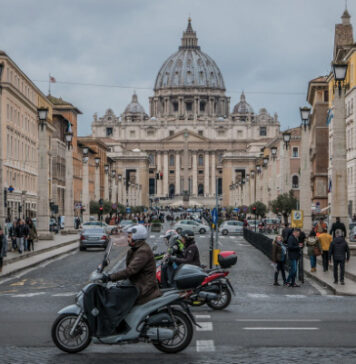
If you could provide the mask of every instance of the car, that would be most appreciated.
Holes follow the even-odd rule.
[[[107,233],[111,234],[112,232],[116,227],[115,225],[109,225],[104,222],[100,221],[89,221],[82,224],[82,229],[94,228],[99,227],[103,227]]]
[[[126,232],[129,227],[136,224],[133,220],[121,220],[119,224],[119,228],[122,232]]]
[[[87,249],[85,248],[97,247],[101,247],[105,249],[106,249],[107,246],[110,238],[109,235],[104,227],[98,226],[94,226],[96,227],[90,226],[92,227],[86,228],[81,232],[80,237],[80,250],[82,251]]]
[[[208,230],[208,227],[205,225],[197,222],[193,220],[182,220],[178,222],[173,226],[173,229],[177,231],[178,234],[185,230],[190,230],[194,232],[195,233],[205,234]]]
[[[243,222],[234,220],[229,220],[224,222],[223,222],[219,228],[219,232],[223,235],[234,234],[243,234]]]

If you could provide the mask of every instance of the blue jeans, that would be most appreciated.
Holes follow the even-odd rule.
[[[316,267],[316,263],[317,261],[316,256],[310,256],[310,260],[311,268],[315,268]]]
[[[18,249],[21,254],[24,250],[24,239],[23,237],[21,238],[16,238],[17,244]]]
[[[295,283],[296,276],[297,270],[297,260],[295,259],[290,259],[289,262],[289,274],[287,279],[287,283],[289,283],[292,285],[296,284]]]

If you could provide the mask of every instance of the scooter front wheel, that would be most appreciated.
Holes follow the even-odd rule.
[[[168,326],[167,325],[164,327],[176,330],[175,334],[173,338],[169,340],[163,340],[152,344],[159,350],[166,353],[177,353],[185,349],[190,343],[193,337],[193,326],[190,320],[186,314],[182,312],[177,310],[173,310],[173,314],[176,326],[173,323]]]
[[[52,339],[56,346],[61,350],[65,352],[71,353],[75,353],[79,352],[83,350],[90,344],[91,340],[91,336],[89,327],[86,319],[82,318],[78,324],[73,334],[74,335],[69,335],[78,316],[74,314],[61,314],[55,321],[52,326],[51,335],[52,333]]]
[[[215,310],[222,310],[229,306],[230,303],[232,298],[232,295],[229,288],[227,286],[223,286],[216,300],[213,300],[207,301],[207,305],[211,308]]]

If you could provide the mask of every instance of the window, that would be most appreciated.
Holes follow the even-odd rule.
[[[203,130],[199,130],[198,133],[198,135],[203,136]]]
[[[324,102],[328,102],[329,100],[329,93],[330,92],[326,91],[324,93]]]
[[[292,157],[295,158],[299,158],[299,148],[297,147],[293,147],[292,152]]]
[[[176,172],[174,170],[169,170],[171,171],[168,173],[173,174]]]
[[[113,134],[113,128],[106,128],[106,134],[107,138],[108,136],[112,136]]]
[[[265,127],[260,127],[259,134],[261,136],[267,136],[267,128]]]
[[[197,173],[202,174],[205,172],[203,170],[198,170],[200,171]]]
[[[205,102],[200,102],[200,111],[203,112],[205,111],[205,104],[206,106]]]
[[[204,159],[202,154],[200,154],[198,158],[198,165],[200,166],[204,166]]]
[[[135,137],[135,132],[136,131],[132,130],[130,132],[130,137]]]
[[[298,189],[299,187],[299,177],[296,175],[295,174],[292,178],[292,188],[294,189]]]
[[[147,136],[154,136],[155,134],[155,130],[148,130],[147,132]]]
[[[186,105],[186,111],[192,111],[192,102],[187,102]]]
[[[172,153],[169,157],[169,166],[174,166],[175,164],[175,158],[173,157],[175,157]]]
[[[173,102],[173,110],[174,112],[178,112],[178,102]]]
[[[170,130],[169,132],[169,136],[173,136],[174,135],[174,131]]]
[[[225,136],[225,130],[218,130],[218,136]]]

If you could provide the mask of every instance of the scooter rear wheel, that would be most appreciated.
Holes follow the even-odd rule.
[[[217,299],[208,301],[207,304],[208,306],[215,310],[222,310],[229,306],[230,302],[231,302],[232,296],[230,290],[227,286],[223,286],[221,289],[221,291],[219,294]]]
[[[90,331],[87,320],[86,321],[83,317],[80,321],[73,336],[70,335],[70,332],[78,316],[74,314],[61,314],[55,321],[52,326],[51,335],[52,333],[52,339],[56,346],[61,350],[68,353],[75,353],[79,352],[83,350],[90,344],[91,340],[91,336]]]
[[[177,331],[173,339],[156,342],[153,345],[159,350],[166,353],[176,353],[181,351],[185,349],[190,343],[193,337],[193,326],[190,320],[186,314],[177,310],[173,310],[173,314],[177,327],[178,325]],[[174,329],[174,324],[171,324],[168,328]]]

